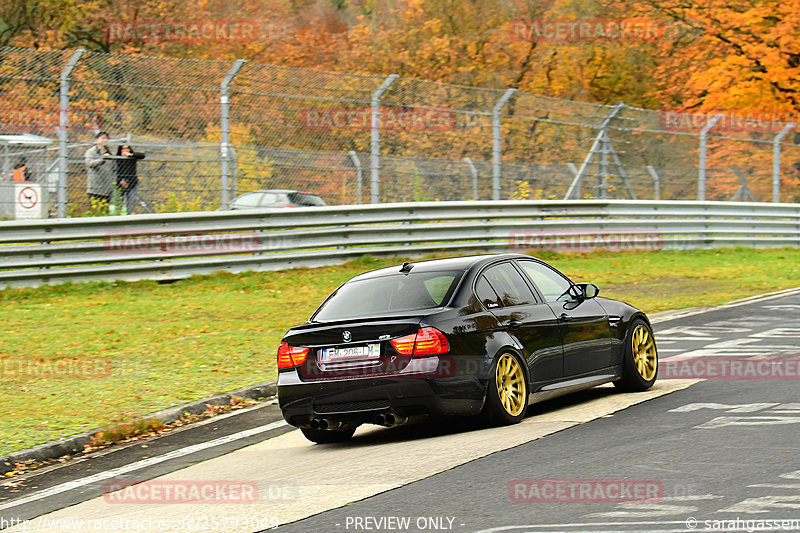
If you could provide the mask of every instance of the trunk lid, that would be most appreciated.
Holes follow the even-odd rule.
[[[347,379],[391,375],[402,371],[409,363],[412,357],[399,355],[391,344],[391,339],[414,334],[418,331],[421,320],[420,316],[375,317],[316,323],[306,323],[293,329],[282,339],[290,345],[309,348],[307,359],[297,370],[303,380],[325,379]]]

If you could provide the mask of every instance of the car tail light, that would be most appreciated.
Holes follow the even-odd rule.
[[[449,344],[445,335],[435,328],[428,327],[419,330],[416,337],[414,352],[415,355],[429,355],[445,353],[449,351]]]
[[[289,345],[285,342],[281,342],[278,349],[277,358],[277,363],[278,369],[289,368],[301,365],[306,361],[309,349]]]
[[[449,344],[445,335],[437,329],[430,327],[421,328],[416,334],[409,335],[391,340],[391,344],[400,355],[433,355],[447,353],[449,350]]]
[[[412,355],[414,350],[414,345],[416,338],[416,334],[411,334],[413,335],[409,335],[391,340],[391,344],[399,354],[404,355]]]

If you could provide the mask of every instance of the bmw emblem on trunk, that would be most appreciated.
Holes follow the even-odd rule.
[[[347,330],[345,330],[344,332],[343,330],[342,337],[344,342],[350,342],[352,337],[351,334],[351,332]]]

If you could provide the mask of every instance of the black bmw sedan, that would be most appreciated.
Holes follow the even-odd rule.
[[[348,440],[360,424],[399,425],[418,415],[483,415],[493,424],[511,424],[521,421],[529,404],[609,382],[626,391],[644,391],[657,380],[658,356],[649,320],[643,312],[623,302],[598,297],[598,287],[589,283],[575,283],[545,262],[519,253],[441,259],[407,263],[358,275],[335,290],[305,323],[289,330],[280,344],[277,355],[279,403],[287,423],[299,427],[312,442],[327,443]]]

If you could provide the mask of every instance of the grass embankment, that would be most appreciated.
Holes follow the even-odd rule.
[[[305,320],[321,300],[340,283],[362,271],[398,263],[398,259],[363,259],[343,265],[291,271],[200,276],[166,285],[153,282],[80,284],[0,291],[0,318],[4,327],[0,340],[0,362],[5,362],[0,380],[3,415],[0,419],[0,454],[148,413],[177,404],[275,378],[275,348],[286,329]],[[670,251],[633,253],[539,254],[577,281],[593,281],[601,287],[601,294],[630,302],[648,312],[716,304],[761,293],[799,286],[800,249],[759,250],[728,249],[684,252]],[[36,370],[68,358],[72,363],[108,361],[107,371],[97,371],[97,364],[88,365],[95,373],[90,377],[56,371],[50,375],[35,375]],[[21,372],[17,363],[23,360],[35,363]]]

